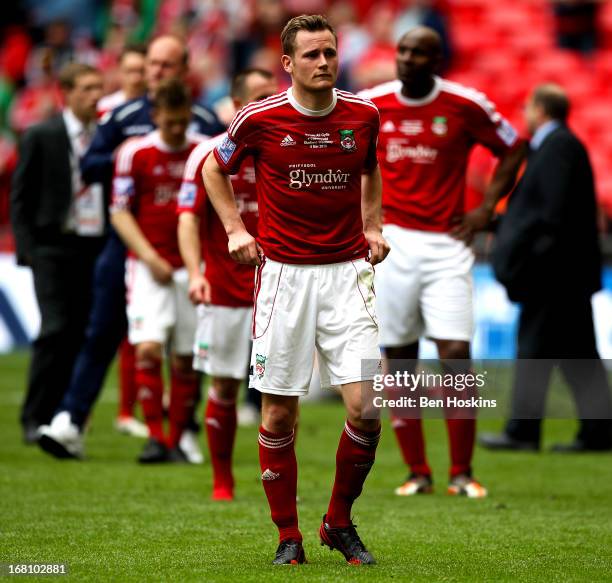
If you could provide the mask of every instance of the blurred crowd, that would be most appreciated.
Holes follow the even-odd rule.
[[[57,73],[66,62],[77,61],[93,65],[104,73],[105,95],[120,90],[120,58],[126,45],[143,44],[156,35],[170,33],[185,39],[190,49],[190,84],[197,101],[216,110],[222,122],[229,122],[233,111],[228,94],[231,74],[247,66],[259,67],[277,73],[282,85],[287,86],[289,81],[280,67],[279,33],[288,18],[300,13],[325,13],[338,30],[342,68],[339,80],[340,88],[355,91],[393,78],[395,71],[395,45],[402,32],[417,24],[424,24],[438,31],[444,42],[444,72],[452,74],[455,54],[450,26],[455,23],[461,8],[478,7],[479,2],[466,0],[391,0],[373,3],[367,0],[180,0],[25,0],[3,6],[0,48],[0,226],[8,224],[8,191],[16,160],[15,141],[23,130],[47,117],[61,107],[61,93],[58,88]],[[550,0],[549,13],[554,20],[557,46],[584,54],[592,53],[598,45],[598,15],[604,3],[599,0]],[[488,163],[476,161],[472,186],[477,188]]]

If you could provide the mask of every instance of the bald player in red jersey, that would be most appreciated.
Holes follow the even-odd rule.
[[[416,364],[419,337],[426,336],[436,343],[440,358],[450,372],[464,373],[470,370],[470,344],[473,332],[471,267],[475,258],[469,244],[474,233],[488,225],[497,201],[511,190],[524,155],[524,143],[513,128],[496,110],[483,94],[440,78],[434,74],[441,57],[441,42],[437,32],[425,27],[418,27],[406,33],[399,41],[397,51],[398,79],[360,93],[377,104],[382,118],[378,149],[383,181],[384,234],[392,249],[391,255],[377,273],[377,303],[381,324],[381,344],[386,355],[389,372],[396,372],[397,359],[409,359],[412,370]],[[478,498],[488,493],[472,476],[471,466],[475,436],[475,412],[449,411],[447,417],[451,460],[449,493]],[[410,473],[405,483],[395,490],[399,496],[432,491],[431,470],[427,462],[420,418],[401,418],[393,415],[393,427]],[[498,157],[499,163],[480,207],[465,214],[466,171],[471,150],[475,144],[482,144]]]
[[[336,475],[330,503],[319,532],[322,543],[339,550],[349,563],[374,563],[349,518],[353,502],[359,495],[374,459],[380,432],[379,418],[363,419],[362,391],[371,391],[373,378],[379,370],[378,326],[374,310],[373,265],[383,260],[389,250],[381,233],[380,210],[381,180],[375,153],[380,119],[372,102],[334,88],[338,66],[336,33],[323,16],[300,16],[289,20],[281,35],[283,68],[292,76],[292,87],[285,92],[244,108],[234,118],[226,138],[205,161],[203,174],[207,191],[228,235],[230,256],[241,262],[257,265],[253,326],[252,385],[262,393],[262,423],[259,434],[259,454],[263,485],[280,541],[273,564],[296,564],[305,562],[296,508],[297,466],[293,442],[299,397],[308,392],[316,349],[323,384],[340,386],[348,414],[336,456]],[[249,155],[254,158],[260,219],[257,240],[246,230],[235,203],[228,174],[236,173]]]
[[[209,200],[201,178],[203,165],[207,157],[226,137],[225,133],[195,147],[187,162],[178,203],[179,223],[178,233],[180,250],[189,275],[189,291],[191,300],[198,305],[198,325],[194,345],[194,368],[212,376],[212,385],[208,392],[205,419],[210,455],[213,468],[213,487],[212,498],[216,500],[232,500],[234,496],[234,480],[232,470],[232,456],[236,430],[236,400],[239,386],[247,371],[250,358],[253,297],[255,266],[236,263],[229,255],[225,230]],[[237,74],[232,81],[231,95],[237,108],[270,96],[278,92],[278,85],[272,74],[262,69],[248,69]],[[249,232],[257,234],[258,209],[253,160],[247,157],[231,181],[242,219]],[[202,274],[202,259],[206,268]]]
[[[193,414],[200,380],[192,367],[191,351],[195,329],[195,310],[187,296],[187,276],[179,251],[177,236],[176,200],[181,185],[185,164],[190,154],[203,137],[186,134],[190,118],[191,101],[184,84],[175,79],[160,84],[154,99],[154,117],[158,130],[139,138],[128,140],[119,150],[116,160],[111,213],[113,225],[129,250],[126,266],[127,295],[128,339],[136,348],[136,384],[150,438],[138,459],[142,463],[187,461],[179,446],[180,437]],[[171,346],[171,394],[169,414],[170,431],[166,439],[163,424],[163,389],[162,362],[166,344]]]

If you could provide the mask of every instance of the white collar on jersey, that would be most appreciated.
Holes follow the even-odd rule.
[[[434,101],[438,96],[440,92],[442,84],[442,80],[439,76],[434,76],[434,85],[430,93],[423,97],[418,99],[413,99],[405,97],[401,92],[402,87],[401,83],[398,84],[398,88],[396,92],[397,99],[402,103],[409,106],[421,106],[426,105]]]
[[[335,88],[332,93],[332,101],[329,106],[322,110],[313,110],[306,108],[298,103],[293,94],[291,87],[287,89],[287,97],[291,105],[299,112],[303,114],[308,116],[319,117],[327,115],[335,108],[337,101],[337,96]]]
[[[176,148],[172,147],[162,140],[161,134],[159,130],[155,130],[150,134],[153,145],[158,149],[163,152],[171,153],[184,151],[189,147],[190,141],[188,137],[182,145]]]

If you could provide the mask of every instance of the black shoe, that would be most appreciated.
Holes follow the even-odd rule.
[[[150,438],[145,445],[143,450],[138,458],[138,462],[144,464],[169,462],[169,453],[166,445],[152,438]]]
[[[574,453],[595,452],[612,451],[612,444],[608,443],[599,443],[593,444],[587,443],[579,439],[577,439],[572,442],[564,444],[555,444],[551,447],[551,451],[557,453]]]
[[[178,446],[168,450],[167,459],[170,463],[185,464],[189,463],[188,459],[182,449]]]
[[[202,428],[200,424],[196,419],[194,415],[188,422],[185,428],[186,430],[190,430],[194,433],[198,434],[200,433]]]
[[[40,436],[39,425],[35,424],[27,424],[23,426],[23,442],[27,445],[32,445],[37,443]]]
[[[358,535],[354,524],[343,528],[332,528],[326,521],[326,515],[324,515],[319,531],[321,545],[327,545],[331,550],[335,549],[340,551],[344,556],[348,563],[353,564],[377,564],[371,553],[368,551]]]
[[[276,565],[293,565],[306,563],[305,553],[301,542],[293,539],[282,540],[276,551],[275,559],[271,562]]]
[[[505,433],[497,434],[485,433],[478,436],[478,441],[481,446],[491,450],[504,450],[527,451],[539,451],[539,443],[535,441],[518,440]]]

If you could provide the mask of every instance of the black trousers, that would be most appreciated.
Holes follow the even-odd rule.
[[[559,367],[572,392],[581,424],[577,437],[592,447],[609,445],[612,438],[612,407],[606,371],[597,352],[590,295],[566,292],[560,289],[556,296],[554,292],[545,299],[530,301],[523,304],[519,323],[517,364],[514,378],[511,419],[506,426],[506,432],[516,439],[540,442],[541,422],[544,415],[547,393],[553,368]]]
[[[35,292],[41,316],[41,328],[38,336],[33,343],[26,397],[22,407],[21,421],[24,426],[45,424],[50,421],[67,388],[76,356],[82,343],[91,303],[93,266],[101,245],[100,238],[79,237],[71,235],[62,235],[56,241],[37,245],[33,253],[32,264]]]

